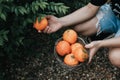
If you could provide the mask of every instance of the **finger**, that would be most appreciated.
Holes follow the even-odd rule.
[[[92,48],[93,46],[93,44],[91,43],[84,46],[87,48]]]
[[[47,32],[48,34],[52,33],[52,31],[50,27]]]
[[[90,52],[89,57],[88,64],[90,64],[92,59],[91,54]]]
[[[49,19],[53,16],[51,15],[47,15],[46,18]]]
[[[88,64],[90,64],[94,55],[94,51],[90,51],[89,55],[89,59]]]
[[[44,33],[48,33],[47,32],[49,28],[49,26],[47,26],[43,31]]]
[[[90,64],[92,60],[92,58],[90,56],[89,59],[88,64]]]

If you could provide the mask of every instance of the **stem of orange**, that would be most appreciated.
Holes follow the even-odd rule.
[[[38,30],[39,33],[43,32],[39,30]]]

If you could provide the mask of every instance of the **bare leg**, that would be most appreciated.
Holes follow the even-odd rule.
[[[87,36],[91,35],[97,32],[97,30],[96,25],[98,20],[97,17],[95,17],[87,21],[80,24],[76,25],[74,29],[78,32],[79,32],[84,35]]]
[[[111,50],[110,48],[109,55],[109,60],[110,60],[112,64],[120,68],[120,48],[112,48]]]

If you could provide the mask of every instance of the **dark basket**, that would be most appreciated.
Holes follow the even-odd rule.
[[[78,65],[74,66],[70,66],[65,64],[63,60],[65,58],[61,56],[57,53],[55,48],[57,44],[61,39],[62,41],[62,38],[59,38],[56,42],[54,48],[54,55],[56,59],[63,68],[70,69],[70,70],[78,67],[84,64],[86,64],[86,60],[84,63],[79,63]],[[78,42],[84,45],[88,43],[86,42],[85,42],[83,38],[78,37],[77,42]],[[88,51],[88,50],[87,49],[87,51]]]

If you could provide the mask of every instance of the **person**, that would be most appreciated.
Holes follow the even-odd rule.
[[[110,48],[109,49],[109,59],[111,63],[115,66],[120,68],[120,1],[118,0],[91,0],[87,5],[77,10],[72,13],[65,16],[59,18],[55,16],[51,15],[46,16],[46,17],[48,20],[49,25],[45,28],[44,33],[48,33],[49,34],[57,31],[63,27],[71,26],[72,25],[77,25],[74,28],[76,31],[81,33],[82,35],[89,36],[95,33],[98,35],[103,32],[112,33],[116,34],[115,35],[115,36],[109,39],[99,40],[93,41],[86,45],[84,46],[90,50],[89,56],[89,60],[88,63],[90,63],[91,62],[94,55],[95,55],[99,48],[104,47]]]

